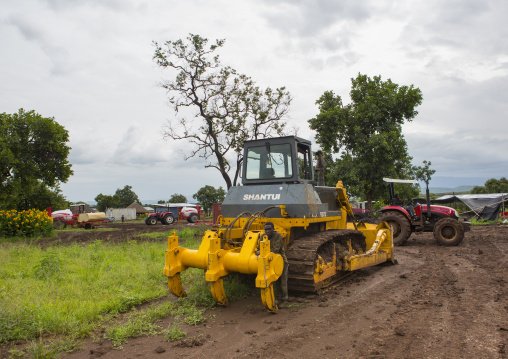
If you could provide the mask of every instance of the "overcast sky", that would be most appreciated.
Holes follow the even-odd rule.
[[[296,0],[221,1],[191,0],[182,1],[160,0],[147,1],[121,0],[0,0],[0,112],[15,113],[18,109],[33,110],[46,117],[53,117],[70,132],[70,158],[75,173],[61,188],[68,200],[92,201],[98,193],[111,194],[129,184],[142,201],[168,199],[174,193],[185,194],[191,202],[193,193],[205,185],[226,186],[217,169],[205,169],[201,159],[182,160],[186,143],[162,140],[163,125],[175,116],[160,85],[169,76],[152,62],[154,50],[152,43],[186,38],[190,32],[211,39],[226,39],[226,44],[220,51],[221,61],[252,77],[261,88],[286,86],[293,98],[289,121],[299,128],[298,136],[314,140],[315,133],[308,128],[307,120],[317,115],[316,101],[326,90],[332,90],[348,104],[351,79],[361,73],[371,77],[379,75],[401,85],[414,85],[422,90],[424,100],[415,120],[403,127],[414,165],[429,159],[435,172],[430,187],[453,187],[461,185],[481,185],[489,178],[507,176],[508,161],[506,141],[508,130],[508,30],[506,24],[508,2],[504,0],[403,1],[377,0],[300,1]]]

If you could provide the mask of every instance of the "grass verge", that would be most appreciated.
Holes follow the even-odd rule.
[[[187,297],[138,311],[134,309],[141,304],[168,295],[167,280],[162,274],[164,262],[165,243],[147,241],[139,243],[133,240],[119,244],[96,241],[86,245],[74,244],[67,246],[55,246],[43,249],[29,243],[19,244],[3,243],[0,248],[0,345],[24,340],[30,344],[23,350],[25,354],[34,357],[55,357],[60,352],[74,350],[80,338],[85,338],[101,326],[106,326],[105,337],[111,339],[115,346],[119,347],[129,338],[142,335],[163,334],[169,341],[187,335],[179,328],[183,325],[195,325],[205,320],[205,310],[215,305],[202,270],[190,268],[182,273],[182,280],[187,290]],[[252,278],[247,282],[236,276],[231,276],[224,281],[229,300],[237,300],[249,294],[254,282]],[[204,230],[198,228],[185,228],[177,233],[187,248],[198,248]],[[173,322],[165,329],[158,326],[157,322],[169,315],[173,316]],[[131,311],[122,323],[117,323],[114,315]],[[12,357],[22,352],[13,348]]]
[[[0,245],[6,243],[15,243],[24,242],[28,244],[33,243],[38,243],[36,242],[42,239],[53,238],[57,238],[58,236],[56,232],[56,230],[49,235],[42,236],[28,237],[0,237]]]
[[[211,294],[209,283],[205,281],[202,270],[191,268],[182,273],[182,282],[189,284],[187,291],[187,297],[179,298],[175,301],[151,306],[147,310],[138,311],[134,310],[126,316],[125,322],[110,326],[106,329],[105,338],[111,339],[114,347],[119,349],[130,338],[146,335],[152,335],[163,334],[166,341],[180,340],[188,334],[181,329],[184,324],[191,325],[197,325],[204,322],[210,317],[206,315],[206,310],[213,308],[216,304]],[[253,280],[244,276],[231,275],[224,279],[224,286],[227,297],[231,301],[239,300],[250,294]],[[172,315],[172,320],[166,330],[155,322]]]
[[[76,337],[84,337],[94,330],[96,323],[102,320],[104,315],[124,312],[136,305],[167,294],[161,274],[161,261],[163,264],[163,252],[157,243],[135,243],[134,241],[113,245],[97,241],[85,246],[75,244],[68,246],[56,246],[45,250],[32,245],[4,245],[0,247],[0,256],[3,260],[0,266],[0,344],[17,340],[32,340],[41,336],[58,334]]]
[[[500,218],[497,220],[492,220],[494,221],[488,220],[479,220],[475,218],[474,218],[470,220],[471,225],[476,226],[488,225],[497,224],[506,224],[505,219]]]
[[[164,232],[160,232],[144,233],[138,234],[134,237],[144,238],[157,239],[166,239],[174,233],[179,237],[179,240],[182,240],[187,248],[192,248],[189,246],[197,246],[201,243],[201,239],[206,230],[210,228],[207,226],[190,226],[186,227],[176,230],[171,228]]]

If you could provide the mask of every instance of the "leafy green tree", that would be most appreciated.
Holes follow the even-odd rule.
[[[127,185],[122,189],[117,189],[114,196],[118,196],[118,207],[120,208],[124,208],[128,206],[134,202],[141,204],[139,199],[136,193],[132,190],[132,186]]]
[[[4,197],[4,204],[5,208],[16,209],[33,209],[44,210],[51,206],[53,211],[68,208],[68,203],[66,199],[62,194],[58,186],[51,188],[39,181],[35,181],[29,193],[19,193],[23,191],[14,185],[10,188],[14,191]]]
[[[122,189],[117,189],[114,195],[104,195],[101,193],[94,198],[97,203],[97,209],[100,211],[104,211],[108,208],[124,208],[128,206],[134,202],[140,203],[141,204],[137,195],[133,190],[132,192],[132,186],[127,185]]]
[[[32,208],[43,209],[51,205],[53,201],[61,201],[58,185],[67,181],[72,174],[71,165],[68,161],[70,147],[66,145],[69,140],[68,131],[52,118],[46,118],[33,111],[26,112],[21,108],[18,113],[12,114],[0,113],[0,207],[24,210]]]
[[[270,88],[260,89],[250,77],[239,73],[231,67],[222,65],[215,51],[224,45],[225,40],[218,40],[208,47],[208,40],[198,35],[190,34],[186,42],[181,40],[165,42],[162,47],[154,41],[155,51],[154,60],[159,66],[172,72],[174,79],[163,83],[162,87],[168,92],[170,101],[176,113],[182,110],[190,114],[179,121],[169,122],[163,137],[178,140],[184,139],[192,144],[185,159],[197,156],[203,157],[206,161],[206,166],[219,170],[226,183],[228,189],[238,181],[241,166],[244,140],[270,137],[283,134],[286,124],[285,120],[291,100],[290,94],[282,87],[274,90]]]
[[[96,205],[97,210],[102,212],[106,211],[107,208],[119,208],[119,200],[118,196],[114,195],[104,195],[101,193],[95,197],[95,201],[97,202],[97,207]]]
[[[28,198],[30,204],[29,208],[34,208],[42,210],[50,207],[54,210],[62,210],[68,208],[68,203],[65,197],[63,196],[59,187],[50,188],[42,183],[39,183],[34,189],[34,190]]]
[[[429,188],[429,183],[432,176],[436,171],[431,169],[430,170],[431,163],[432,162],[423,160],[423,166],[413,166],[413,172],[417,180],[419,180],[425,182],[426,186],[426,195],[430,197]]]
[[[173,194],[170,198],[168,202],[171,203],[187,203],[187,197],[181,194]]]
[[[197,200],[199,204],[203,206],[205,211],[208,213],[211,209],[214,203],[223,203],[226,193],[226,192],[221,186],[217,189],[210,185],[206,185],[199,189],[198,192],[193,195],[193,198]]]
[[[502,177],[498,180],[493,177],[485,182],[484,186],[475,186],[471,191],[472,194],[478,194],[501,193],[508,193],[508,181],[506,177]]]
[[[432,162],[424,160],[423,162],[423,166],[413,166],[413,171],[416,178],[418,180],[425,182],[428,189],[428,187],[432,175],[437,171],[430,169],[431,163]]]
[[[413,86],[400,86],[390,80],[382,81],[380,76],[374,76],[372,79],[365,75],[359,74],[352,80],[352,88],[350,92],[351,104],[344,105],[340,96],[336,95],[331,91],[327,91],[318,99],[319,113],[315,118],[309,120],[310,127],[317,132],[316,141],[321,145],[323,152],[330,154],[335,153],[340,157],[331,164],[331,174],[325,177],[329,185],[334,185],[338,179],[343,180],[349,191],[356,196],[365,198],[369,202],[368,207],[372,209],[372,199],[386,195],[386,188],[382,177],[411,178],[411,158],[407,151],[407,144],[402,133],[402,124],[406,121],[411,121],[417,114],[416,107],[422,103],[422,92]]]

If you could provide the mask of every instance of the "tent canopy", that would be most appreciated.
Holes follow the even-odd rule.
[[[508,193],[497,193],[493,194],[477,194],[455,195],[446,195],[431,201],[434,203],[449,203],[457,200],[463,202],[474,214],[485,220],[496,220],[500,209],[503,203],[508,200]]]

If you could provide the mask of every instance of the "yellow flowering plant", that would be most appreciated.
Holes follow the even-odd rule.
[[[18,211],[14,210],[0,211],[0,236],[7,237],[14,237],[18,236],[25,237],[31,237],[47,235],[53,231],[53,217],[48,216],[47,212],[34,209],[32,209],[25,211]]]

